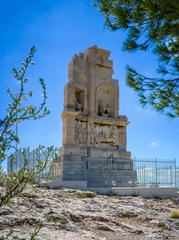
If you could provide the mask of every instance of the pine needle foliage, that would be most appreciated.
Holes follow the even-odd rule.
[[[131,0],[95,0],[95,6],[103,13],[105,20],[105,24],[107,28],[113,31],[120,30],[124,30],[126,33],[126,39],[123,44],[123,50],[130,52],[138,51],[145,51],[149,50],[158,56],[159,61],[157,71],[157,77],[154,78],[145,76],[141,74],[130,66],[127,66],[127,84],[136,91],[142,105],[150,105],[156,110],[165,114],[172,118],[179,117],[179,1],[177,0]]]

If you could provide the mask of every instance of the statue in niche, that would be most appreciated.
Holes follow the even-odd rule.
[[[105,107],[104,104],[100,104],[99,102],[98,109],[98,115],[101,116],[110,117],[111,110],[108,104],[105,104]]]
[[[99,116],[110,117],[114,116],[113,115],[114,101],[115,103],[114,96],[115,98],[113,88],[108,84],[102,84],[97,88],[96,95],[96,111],[98,115]]]
[[[82,103],[81,103],[77,100],[76,99],[75,105],[75,109],[76,111],[80,111],[83,112],[83,110]]]
[[[101,115],[108,117],[110,117],[110,111],[111,111],[108,104],[106,104],[106,106],[104,108],[103,114]]]
[[[75,96],[75,110],[77,111],[84,112],[84,91],[80,90],[77,90]]]
[[[68,103],[67,105],[67,109],[74,109],[74,104],[72,104]]]

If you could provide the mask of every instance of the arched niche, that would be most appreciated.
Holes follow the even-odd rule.
[[[98,116],[110,117],[114,117],[114,109],[115,103],[114,98],[115,100],[114,92],[112,86],[108,84],[103,84],[99,85],[96,91],[96,112]]]

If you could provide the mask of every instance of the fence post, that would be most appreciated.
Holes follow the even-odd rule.
[[[176,159],[174,159],[174,167],[175,165],[174,174],[174,187],[176,187],[176,182],[177,178],[176,180],[177,176],[177,172],[176,168],[177,170],[176,163]]]
[[[158,176],[157,163],[157,158],[155,158],[155,176],[156,174],[155,179],[155,187],[157,187],[158,183],[157,185],[158,180]]]

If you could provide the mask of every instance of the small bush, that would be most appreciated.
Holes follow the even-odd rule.
[[[69,222],[67,218],[63,216],[58,216],[51,214],[50,214],[46,216],[47,221],[50,222],[59,222],[63,224],[67,224]]]
[[[135,192],[133,192],[131,196],[134,197],[139,197],[139,194]]]
[[[155,196],[153,196],[153,200],[159,201],[163,200],[163,198],[157,195]]]
[[[96,192],[77,192],[76,195],[77,198],[95,198],[97,196]]]
[[[59,197],[66,198],[70,197],[71,194],[67,191],[62,191],[59,193]]]
[[[112,191],[110,191],[105,195],[109,196],[114,197],[112,196],[117,196],[117,193],[111,190]]]
[[[179,218],[179,210],[177,209],[172,209],[170,215],[172,218]]]

